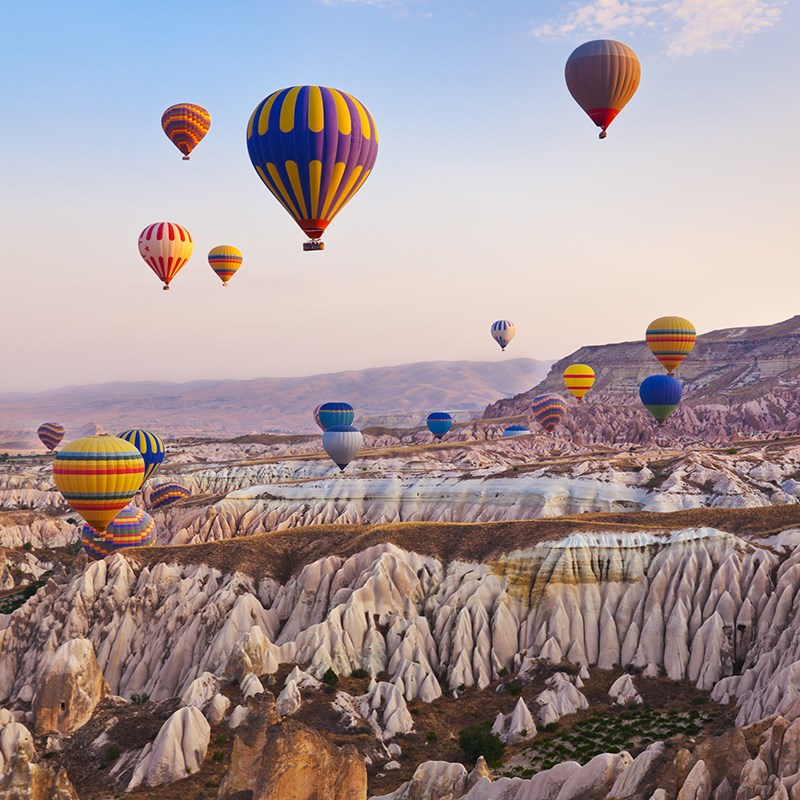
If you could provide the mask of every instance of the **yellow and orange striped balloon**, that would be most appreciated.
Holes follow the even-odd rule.
[[[124,440],[113,436],[102,435],[81,438],[72,442],[58,452],[53,463],[53,475],[55,483],[69,505],[100,535],[139,489],[143,481],[145,469],[144,461],[141,454],[135,446]]]
[[[585,364],[574,364],[567,367],[563,374],[563,379],[566,387],[570,392],[574,396],[580,400],[593,386],[595,379],[595,374],[592,368]]]
[[[214,272],[223,282],[223,287],[226,287],[228,282],[241,266],[243,259],[242,252],[236,247],[229,245],[220,245],[211,249],[208,255],[208,260],[211,267]]]
[[[652,353],[667,370],[670,375],[683,361],[696,344],[696,332],[692,323],[686,319],[675,316],[668,316],[659,318],[651,322],[646,331],[646,342]]]

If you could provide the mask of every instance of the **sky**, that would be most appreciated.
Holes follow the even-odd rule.
[[[0,2],[4,21],[0,93],[5,118],[0,132],[2,353],[1,392],[121,380],[182,380],[300,375],[431,360],[563,357],[582,345],[640,339],[650,319],[672,313],[690,318],[699,331],[776,322],[798,313],[798,96],[800,8],[783,0],[502,0],[272,0],[216,2]],[[248,159],[244,130],[254,106],[276,89],[310,82],[353,93],[371,111],[381,136],[377,163],[368,181],[327,230],[322,253],[303,253],[303,234],[260,181]],[[643,67],[640,89],[600,142],[595,128],[566,90],[562,68],[571,51],[585,40],[616,38],[635,48]],[[137,252],[137,238],[144,226],[162,219],[184,224],[195,238],[195,253],[166,293]],[[159,124],[163,109],[176,102],[198,102],[212,113],[212,130],[186,163],[164,135]],[[236,244],[244,253],[244,266],[224,290],[205,257],[218,244]],[[490,323],[503,317],[516,323],[518,334],[504,355],[490,337]]]

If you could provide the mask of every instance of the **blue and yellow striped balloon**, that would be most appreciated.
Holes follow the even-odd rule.
[[[345,92],[327,87],[306,85],[286,88],[272,93],[256,106],[247,125],[247,147],[252,164],[265,185],[311,240],[319,239],[329,224],[362,186],[372,171],[378,153],[378,135],[373,117],[360,101]]]
[[[138,490],[143,482],[144,462],[141,454],[132,444],[117,437],[102,435],[82,438],[70,443],[56,454],[53,464],[53,476],[55,484],[71,507],[95,530],[102,533]]]
[[[165,446],[160,437],[149,431],[138,429],[132,429],[118,434],[118,438],[125,440],[134,446],[141,454],[145,464],[145,473],[142,483],[150,478],[157,470],[165,458]]]
[[[191,496],[190,490],[181,484],[175,483],[163,483],[153,488],[149,496],[149,502],[152,509],[158,510]]]
[[[126,506],[108,526],[102,535],[88,525],[84,525],[81,532],[81,544],[91,559],[100,559],[120,549],[130,547],[149,546],[155,543],[156,535],[156,528],[154,520],[144,511],[134,506]]]
[[[535,397],[532,401],[531,406],[532,414],[536,420],[548,433],[552,433],[562,420],[566,412],[567,406],[563,398],[555,394],[546,394]]]

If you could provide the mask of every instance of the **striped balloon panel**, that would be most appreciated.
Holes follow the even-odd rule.
[[[360,101],[345,92],[321,86],[296,86],[277,91],[265,98],[254,110],[247,127],[247,144],[251,161],[262,181],[310,239],[319,239],[327,226],[362,186],[373,168],[378,153],[378,135],[373,117]]]
[[[208,255],[208,260],[211,267],[215,274],[223,281],[223,285],[227,283],[240,267],[243,260],[243,255],[239,249],[229,245],[222,245],[212,248]]]
[[[342,470],[353,460],[363,445],[363,438],[361,432],[354,427],[349,425],[333,426],[325,431],[323,435],[323,448],[336,465]]]
[[[354,422],[355,414],[353,407],[350,404],[341,402],[327,402],[318,407],[316,414],[318,423],[324,431],[334,426],[350,426]]]
[[[139,236],[138,245],[140,255],[167,287],[175,276],[191,257],[193,250],[193,240],[188,230],[178,224],[170,222],[157,222],[146,227]]]
[[[108,526],[104,534],[98,534],[90,525],[84,525],[81,532],[81,542],[88,555],[94,559],[102,558],[120,549],[128,547],[148,546],[154,544],[156,537],[156,528],[155,523],[149,514],[135,507],[127,506],[120,513]]]
[[[535,397],[531,403],[531,408],[534,419],[550,434],[562,420],[566,412],[566,404],[563,398],[554,394],[547,394]]]
[[[48,422],[40,425],[37,432],[40,439],[49,451],[53,451],[63,439],[65,432],[64,428],[60,424]]]
[[[186,158],[209,131],[211,124],[211,117],[208,111],[201,106],[194,104],[177,104],[168,108],[163,114],[161,120],[162,129],[170,140]]]
[[[682,317],[662,317],[651,322],[646,331],[646,343],[653,354],[666,369],[671,373],[680,365],[694,346],[696,341],[696,332],[692,323]]]
[[[150,478],[163,462],[165,455],[165,445],[160,437],[149,431],[138,429],[132,429],[118,434],[118,438],[125,440],[134,446],[141,454],[145,464],[145,472],[143,482]]]
[[[590,366],[583,364],[574,364],[566,367],[563,377],[566,388],[578,399],[582,398],[589,390],[593,386],[595,379],[595,374],[593,370]]]
[[[160,509],[186,498],[191,495],[190,490],[184,486],[176,483],[165,483],[154,487],[150,493],[149,498],[149,502],[152,509]]]
[[[144,474],[144,460],[138,450],[128,442],[113,436],[95,436],[75,440],[58,452],[53,463],[53,475],[56,485],[68,503],[96,531],[103,532],[141,486]]]
[[[513,338],[516,330],[514,324],[507,320],[498,320],[491,325],[491,335],[503,350],[508,345]]]
[[[571,95],[597,126],[605,130],[633,96],[639,85],[641,74],[641,65],[634,51],[625,44],[612,40],[594,40],[581,45],[572,52],[565,65],[565,79]]]
[[[426,421],[428,429],[437,439],[441,440],[445,434],[449,431],[453,423],[451,415],[445,412],[434,412],[429,414]]]
[[[655,375],[647,378],[640,384],[639,393],[641,401],[652,415],[661,425],[679,405],[682,398],[682,383],[670,375]]]
[[[529,434],[530,432],[528,428],[521,426],[513,425],[515,426],[510,426],[504,429],[503,434],[503,438],[508,438],[521,435]]]

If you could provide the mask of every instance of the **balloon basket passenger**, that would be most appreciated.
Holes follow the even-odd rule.
[[[308,252],[309,251],[323,251],[325,246],[323,241],[316,240],[310,240],[303,243],[303,250]]]

